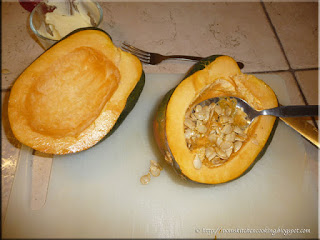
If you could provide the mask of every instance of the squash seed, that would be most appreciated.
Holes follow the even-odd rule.
[[[151,166],[154,166],[160,169],[161,171],[162,169],[162,168],[160,164],[153,160],[150,161]]]
[[[230,116],[232,112],[232,109],[230,107],[226,107],[226,108],[225,112],[226,116]]]
[[[213,134],[210,134],[208,138],[210,140],[208,141],[215,142],[217,141],[217,135],[215,133],[211,133]]]
[[[216,146],[215,150],[219,157],[223,159],[227,157],[226,153],[219,148],[217,147]]]
[[[227,152],[225,152],[228,158],[230,157],[233,151],[233,148],[230,148],[225,151]]]
[[[236,141],[234,144],[234,152],[236,152],[241,148],[242,144],[242,142],[240,141]]]
[[[145,185],[149,183],[151,179],[151,177],[150,173],[149,173],[145,175],[140,178],[140,182],[144,185]]]
[[[233,147],[233,143],[228,141],[224,141],[220,144],[220,148],[223,150],[226,150],[232,148]]]
[[[195,112],[198,113],[202,111],[202,106],[201,105],[197,105],[195,108]]]
[[[239,126],[235,126],[234,128],[234,132],[238,134],[242,134],[243,132],[243,131]]]
[[[153,160],[150,161],[150,166],[148,174],[145,175],[140,178],[140,182],[145,185],[149,183],[151,179],[151,175],[155,177],[157,177],[159,176],[162,169],[162,166],[161,168],[160,164]],[[166,161],[168,161],[167,158]]]
[[[216,155],[216,153],[213,147],[207,147],[205,150],[205,155],[208,160],[212,160]]]
[[[204,125],[198,125],[196,129],[197,129],[198,132],[202,133],[206,133],[207,131],[207,127]]]
[[[185,119],[184,124],[186,126],[191,129],[194,129],[196,126],[194,122],[190,119]]]
[[[201,162],[204,160],[205,156],[205,147],[201,147],[197,149],[197,154]]]
[[[203,112],[205,113],[209,113],[210,111],[210,107],[208,106],[204,106],[202,109]]]
[[[150,167],[150,172],[154,177],[158,177],[159,176],[161,171],[160,168],[156,167],[158,166],[153,165],[151,166]]]
[[[186,129],[185,131],[185,135],[184,133],[186,139],[190,139],[194,134],[194,132],[190,129]]]
[[[247,137],[247,135],[245,134],[238,134],[237,136],[236,134],[235,140],[240,141],[244,141]]]
[[[191,114],[191,119],[195,121],[197,121],[197,119],[194,113]]]
[[[165,162],[166,160],[169,164],[173,164],[173,161],[171,153],[169,151],[165,151]]]
[[[201,169],[202,165],[202,163],[198,155],[199,154],[196,154],[194,160],[193,159],[193,164],[194,168],[199,169],[197,170]]]
[[[215,110],[215,112],[219,115],[223,114],[222,113],[222,110],[220,105],[216,105]]]
[[[223,134],[221,134],[217,139],[216,143],[219,147],[223,141]]]
[[[222,129],[221,132],[225,134],[231,134],[232,130],[232,126],[229,124],[225,125]]]
[[[194,114],[198,121],[199,120],[204,120],[206,117],[204,113],[201,112],[197,113],[198,112],[194,113]]]
[[[212,103],[207,106],[196,105],[193,110],[191,109],[186,112],[186,116],[184,124],[185,126],[185,137],[187,146],[195,155],[193,162],[193,164],[196,169],[200,169],[203,163],[211,167],[216,167],[221,165],[227,161],[233,152],[238,152],[242,145],[242,143],[247,138],[246,131],[248,126],[239,126],[234,122],[241,123],[245,122],[246,113],[235,107],[236,102],[229,99],[225,99],[224,102]],[[198,147],[205,145],[205,147]]]
[[[225,137],[225,141],[234,142],[235,140],[236,135],[235,132],[233,132],[231,133],[226,135]]]
[[[228,123],[231,119],[231,117],[225,116],[220,116],[219,118],[219,122],[223,124]]]

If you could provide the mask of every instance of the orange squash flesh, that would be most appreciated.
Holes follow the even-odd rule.
[[[165,131],[167,144],[171,151],[172,157],[180,169],[181,174],[194,181],[202,183],[214,184],[226,182],[234,179],[240,176],[248,169],[265,146],[268,140],[276,119],[275,117],[269,116],[258,117],[250,126],[248,132],[248,137],[239,151],[233,154],[226,163],[218,167],[208,167],[204,165],[198,170],[194,168],[193,164],[194,154],[187,148],[184,132],[184,120],[187,109],[193,104],[212,97],[225,96],[234,96],[242,98],[258,110],[269,108],[278,107],[278,102],[276,96],[270,87],[262,81],[251,75],[242,74],[236,62],[231,57],[223,56],[218,58],[204,69],[195,73],[181,82],[176,88],[172,94],[166,108],[165,117]]]
[[[112,129],[126,105],[128,97],[139,81],[142,74],[142,67],[140,61],[134,56],[114,46],[109,36],[101,30],[87,29],[72,34],[60,41],[35,60],[17,79],[11,91],[8,108],[8,114],[11,127],[15,137],[24,144],[42,152],[53,154],[61,154],[72,153],[84,150],[94,145],[104,137]]]

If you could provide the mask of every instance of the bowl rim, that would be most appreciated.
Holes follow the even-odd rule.
[[[40,3],[36,5],[36,6],[32,11],[30,14],[29,19],[29,25],[33,33],[38,37],[44,40],[49,41],[47,40],[51,41],[56,42],[60,40],[61,39],[57,40],[43,36],[44,35],[39,34],[38,30],[34,27],[33,23],[32,19],[33,20],[34,15],[38,8],[47,4],[44,2],[40,2]],[[103,11],[99,3],[95,1],[90,1],[93,2],[95,4],[99,12],[99,17],[100,15],[99,21],[95,24],[97,25],[91,27],[98,27],[102,21],[103,17]],[[74,30],[76,30],[75,28]]]

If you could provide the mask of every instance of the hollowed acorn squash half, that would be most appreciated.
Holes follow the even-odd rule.
[[[13,86],[9,97],[8,114],[11,127],[16,138],[24,144],[41,152],[53,154],[65,154],[78,152],[90,148],[116,129],[132,109],[137,101],[144,86],[145,81],[141,63],[138,58],[116,47],[107,33],[97,28],[84,28],[76,30],[65,37],[43,53],[18,77]]]
[[[187,75],[185,79],[165,95],[156,113],[153,125],[154,134],[157,144],[165,159],[176,171],[182,177],[199,183],[214,184],[224,183],[238,178],[251,169],[256,161],[261,158],[268,146],[275,130],[277,119],[272,116],[261,116],[255,119],[253,123],[248,127],[247,137],[239,151],[233,152],[227,161],[222,165],[215,167],[204,165],[199,169],[194,168],[193,162],[195,155],[187,146],[184,131],[185,128],[184,123],[186,112],[191,106],[204,100],[209,98],[225,96],[232,96],[239,97],[245,100],[253,107],[258,110],[277,107],[278,103],[275,93],[266,83],[252,75],[242,74],[235,60],[227,56],[212,56],[201,61],[194,66]]]

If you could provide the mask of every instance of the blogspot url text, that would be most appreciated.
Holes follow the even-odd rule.
[[[196,227],[195,232],[201,234],[213,235],[228,234],[269,234],[273,236],[276,235],[281,234],[285,236],[288,236],[296,234],[310,234],[311,230],[310,229],[302,228],[294,228],[290,229],[286,228],[270,228],[266,227],[266,228],[255,229],[247,228],[215,228],[217,229],[209,228],[197,228]]]

